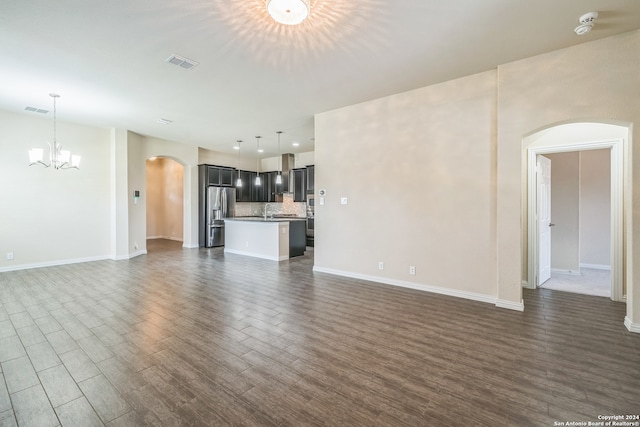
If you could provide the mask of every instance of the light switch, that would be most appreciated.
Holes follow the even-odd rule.
[[[341,197],[341,205],[346,205],[348,204],[348,200],[347,197]]]
[[[320,197],[320,205],[324,205],[325,200],[324,197]]]

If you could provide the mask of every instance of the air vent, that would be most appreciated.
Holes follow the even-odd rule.
[[[167,58],[166,61],[167,62],[180,67],[184,69],[188,70],[198,65],[199,63],[190,59],[174,54]]]
[[[25,110],[30,112],[34,112],[42,114],[46,114],[50,111],[49,110],[41,109],[34,107],[28,106],[24,108],[26,109]]]
[[[157,123],[165,125],[172,123],[172,120],[170,120],[163,118],[159,118],[157,121]]]

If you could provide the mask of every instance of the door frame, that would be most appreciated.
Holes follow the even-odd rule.
[[[543,147],[533,147],[527,148],[527,216],[528,250],[527,287],[531,289],[536,289],[538,285],[538,253],[539,249],[537,215],[536,178],[536,163],[537,155],[565,152],[601,149],[610,149],[611,173],[611,200],[610,204],[611,212],[610,237],[611,283],[611,299],[615,301],[625,301],[626,297],[623,293],[623,247],[624,243],[623,232],[623,172],[624,160],[623,139],[613,139],[608,140]]]

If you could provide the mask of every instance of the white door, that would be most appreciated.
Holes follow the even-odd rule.
[[[538,244],[539,248],[538,265],[538,287],[551,278],[551,227],[552,226],[550,217],[551,211],[551,160],[538,154],[537,159],[537,205],[538,227]]]

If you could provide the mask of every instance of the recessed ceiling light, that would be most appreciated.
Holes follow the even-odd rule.
[[[157,120],[157,123],[165,125],[171,124],[174,121],[167,119],[161,118]]]
[[[292,146],[297,147],[300,145],[298,142],[294,142],[293,141]]]

